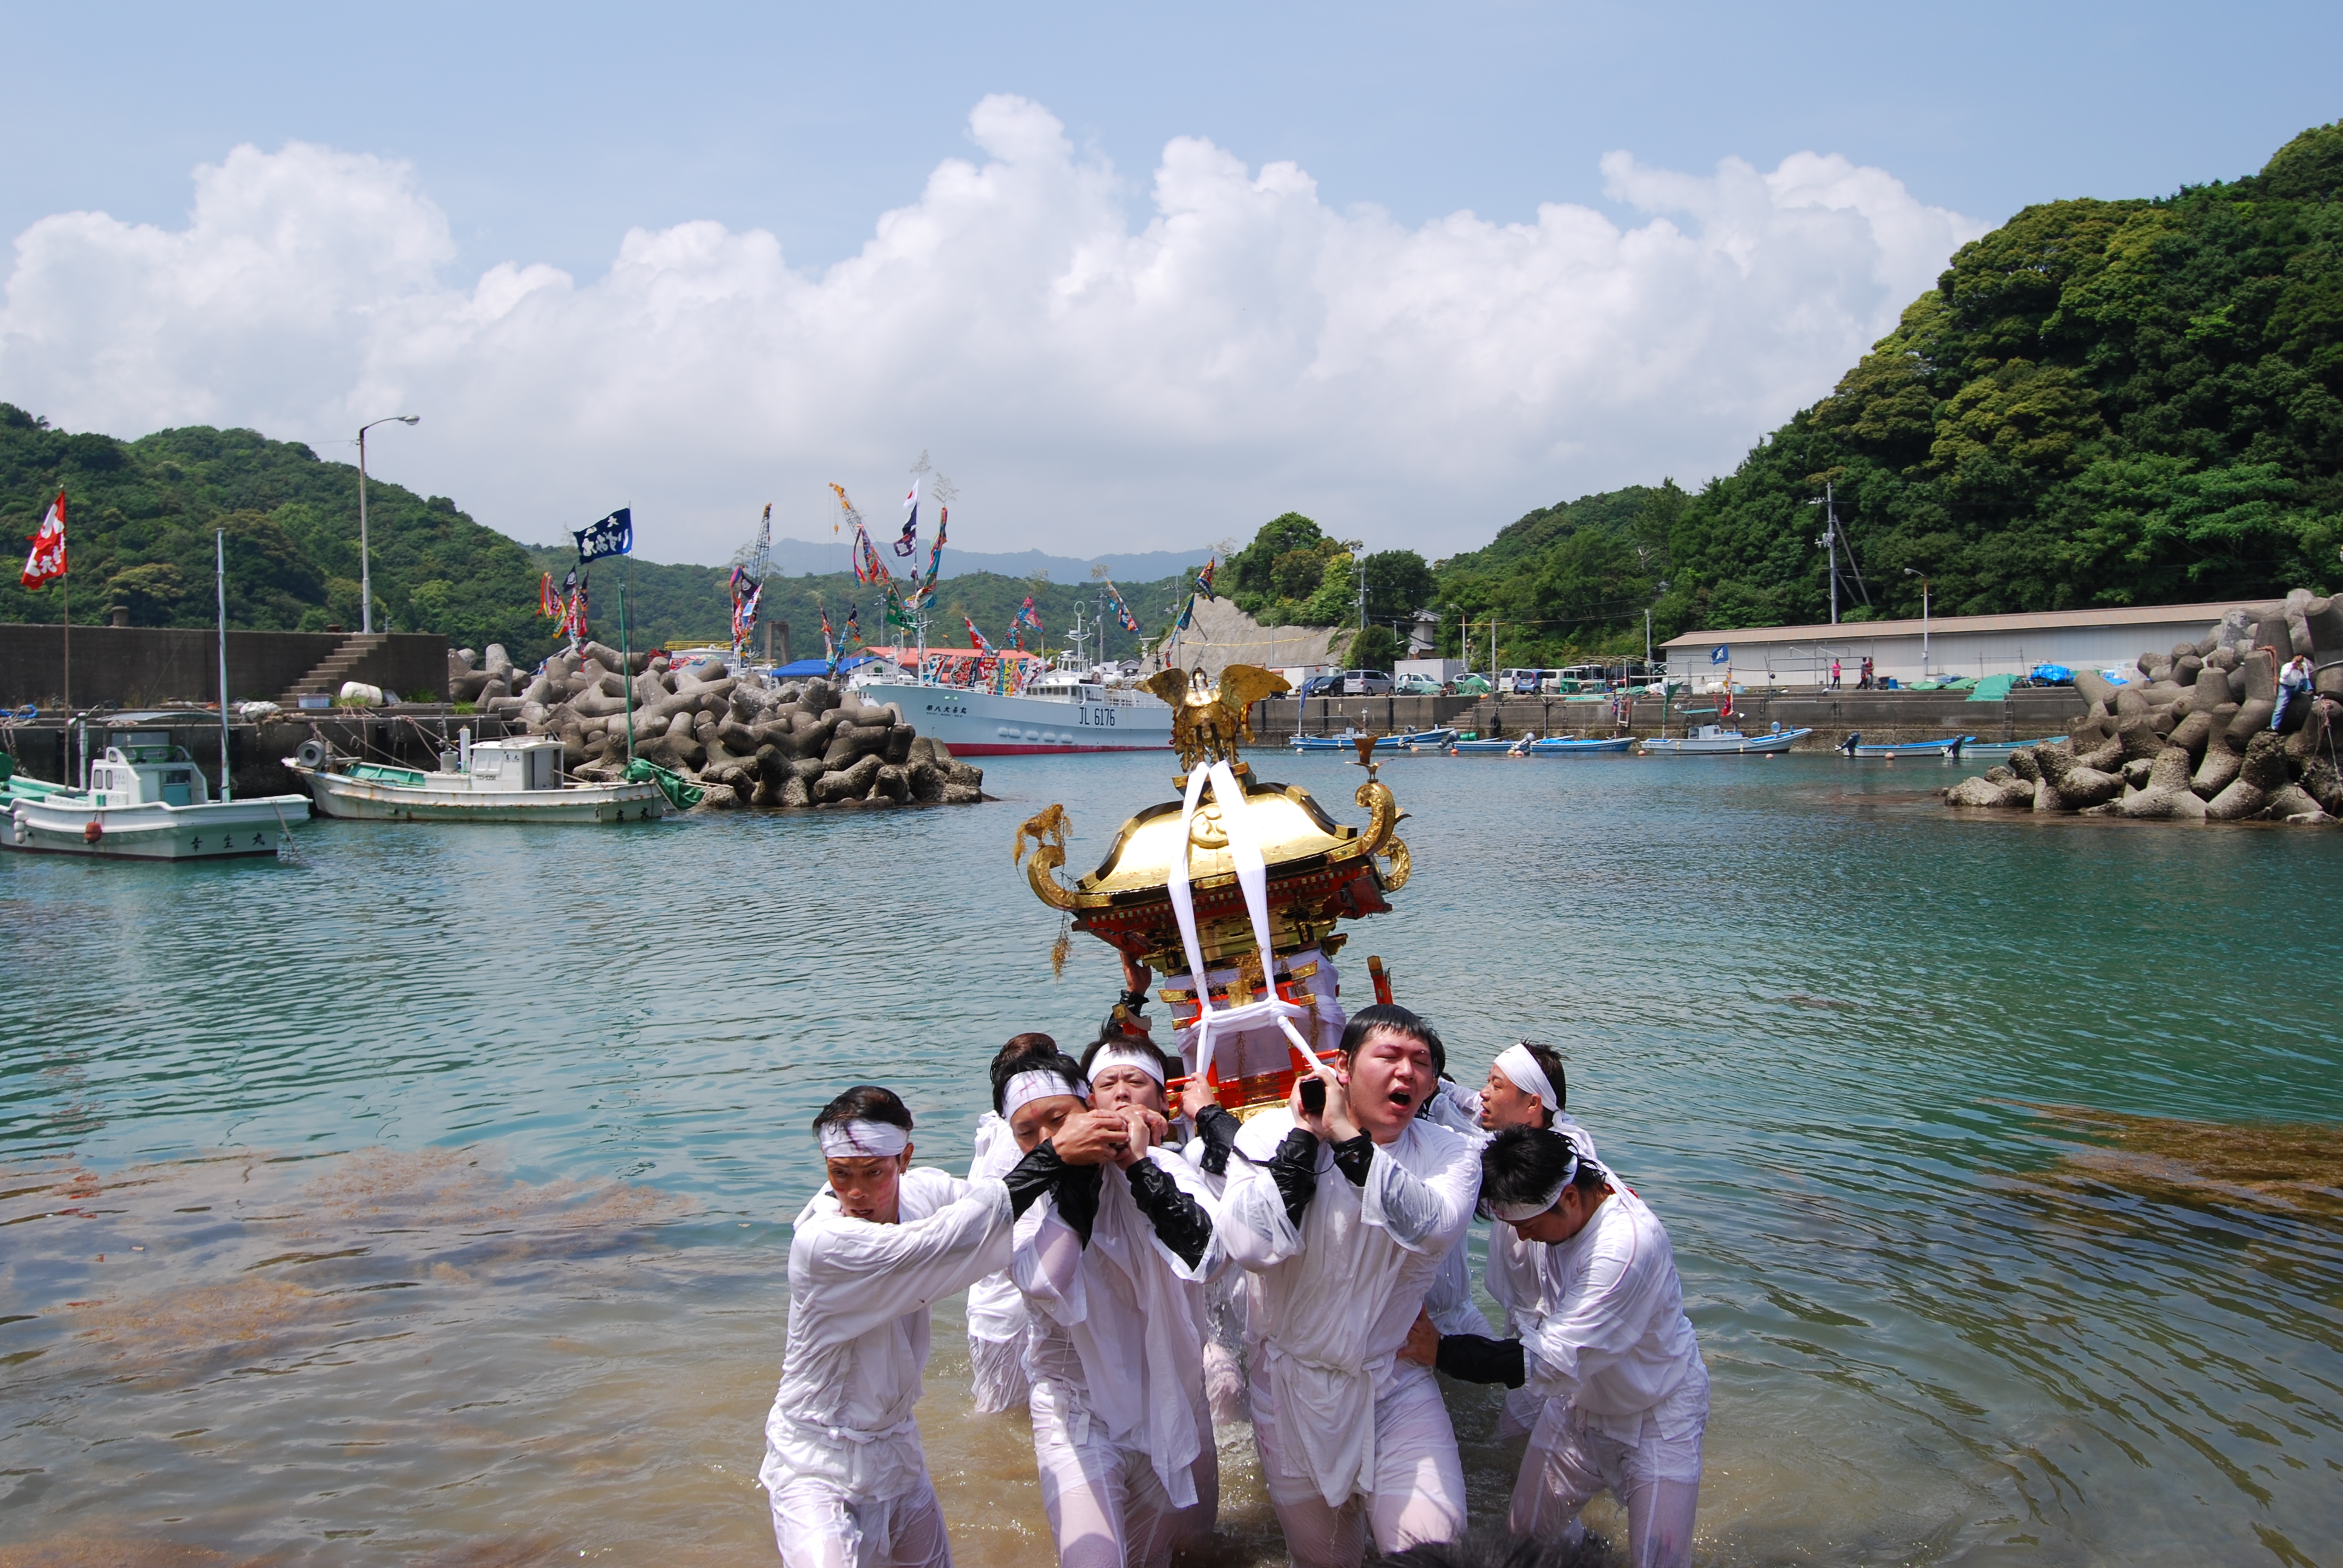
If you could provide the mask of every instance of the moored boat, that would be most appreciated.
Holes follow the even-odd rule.
[[[531,738],[465,744],[455,769],[435,772],[334,757],[320,742],[309,741],[283,763],[312,791],[321,815],[349,819],[410,821],[607,823],[658,819],[669,803],[656,778],[609,782],[565,781],[560,775],[562,743],[553,739]]]
[[[1457,730],[1447,728],[1374,737],[1374,750],[1382,752],[1446,750],[1456,739]],[[1290,746],[1296,752],[1334,751],[1354,752],[1366,733],[1353,728],[1334,735],[1294,736]]]
[[[1983,758],[2006,759],[2019,749],[2057,743],[2066,739],[2065,736],[2049,736],[2032,739],[2004,741],[1979,741],[1973,739],[1965,740],[1961,749],[1961,756],[1965,758]]]
[[[1499,755],[1516,756],[1523,754],[1526,749],[1535,741],[1535,737],[1524,735],[1517,738],[1477,738],[1453,740],[1447,749],[1451,754],[1463,756],[1480,755]]]
[[[1939,757],[1956,760],[1960,758],[1966,746],[1974,741],[1975,737],[1958,736],[1908,743],[1865,743],[1859,731],[1852,731],[1837,749],[1848,756],[1855,758],[1894,759],[1900,757]]]
[[[1553,737],[1534,740],[1527,746],[1525,754],[1532,756],[1560,756],[1624,753],[1634,744],[1633,736],[1611,737]]]
[[[0,843],[22,850],[129,859],[203,859],[275,855],[292,821],[307,819],[309,802],[298,794],[215,801],[204,773],[166,732],[109,731],[101,755],[90,760],[87,788],[77,789],[15,776],[5,779],[8,828]]]
[[[1712,724],[1698,725],[1686,737],[1643,739],[1639,748],[1645,756],[1776,754],[1788,751],[1799,739],[1813,734],[1811,728],[1779,729],[1754,736]]]

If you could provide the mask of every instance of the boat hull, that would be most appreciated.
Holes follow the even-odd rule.
[[[100,808],[61,791],[37,799],[15,799],[5,831],[0,831],[0,846],[28,852],[70,854],[95,858],[171,860],[209,859],[275,856],[290,822],[307,819],[310,803],[301,796],[280,796],[180,807],[160,804]]]
[[[412,787],[320,772],[293,765],[291,769],[313,793],[319,815],[350,820],[492,823],[609,823],[656,820],[665,814],[667,801],[655,784],[568,785],[557,789],[479,791]]]
[[[1633,737],[1604,738],[1545,739],[1532,742],[1526,749],[1529,756],[1563,756],[1624,753],[1635,744]]]
[[[1172,709],[1153,697],[1133,692],[1112,693],[1121,701],[1079,701],[975,691],[904,682],[872,681],[856,689],[866,701],[881,705],[894,702],[919,734],[944,743],[955,757],[1045,755],[1170,749]]]
[[[1809,727],[1754,736],[1678,739],[1645,739],[1639,743],[1642,754],[1656,756],[1686,756],[1772,754],[1788,752],[1797,740],[1814,733]]]

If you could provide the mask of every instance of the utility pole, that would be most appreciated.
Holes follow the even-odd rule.
[[[1839,608],[1838,530],[1835,509],[1834,482],[1825,479],[1825,498],[1819,500],[1811,500],[1806,504],[1825,506],[1826,514],[1825,531],[1815,542],[1825,548],[1828,564],[1830,600],[1830,624],[1836,626],[1840,620]]]
[[[1929,599],[1930,583],[1928,576],[1908,567],[1903,568],[1906,575],[1919,577],[1923,589],[1924,602],[1923,625],[1923,654],[1922,678],[1927,678],[1929,668]]]
[[[397,416],[376,420],[362,426],[357,435],[360,482],[361,560],[361,633],[371,633],[370,557],[368,544],[366,453],[366,433],[379,424],[397,422],[412,427],[419,422],[419,416]]]

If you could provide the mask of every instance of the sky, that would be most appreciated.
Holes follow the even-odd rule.
[[[523,539],[546,540],[625,503],[649,558],[721,561],[772,501],[778,534],[827,538],[836,481],[886,530],[922,451],[956,488],[952,536],[972,548],[1087,554],[1239,539],[1288,508],[1374,548],[1472,548],[1523,510],[1630,482],[1703,482],[1831,385],[1966,242],[2033,201],[2148,195],[2251,172],[2296,131],[2342,115],[2343,6],[1492,5],[1436,5],[467,6],[0,6],[15,65],[0,165],[0,397],[67,427],[131,437],[178,424],[246,425],[343,458],[360,422],[411,411],[422,421],[368,437],[369,467]]]

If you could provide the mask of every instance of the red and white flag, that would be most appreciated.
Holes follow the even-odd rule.
[[[33,590],[65,575],[67,568],[65,533],[66,498],[62,488],[32,540],[32,548],[20,579],[23,587]]]

